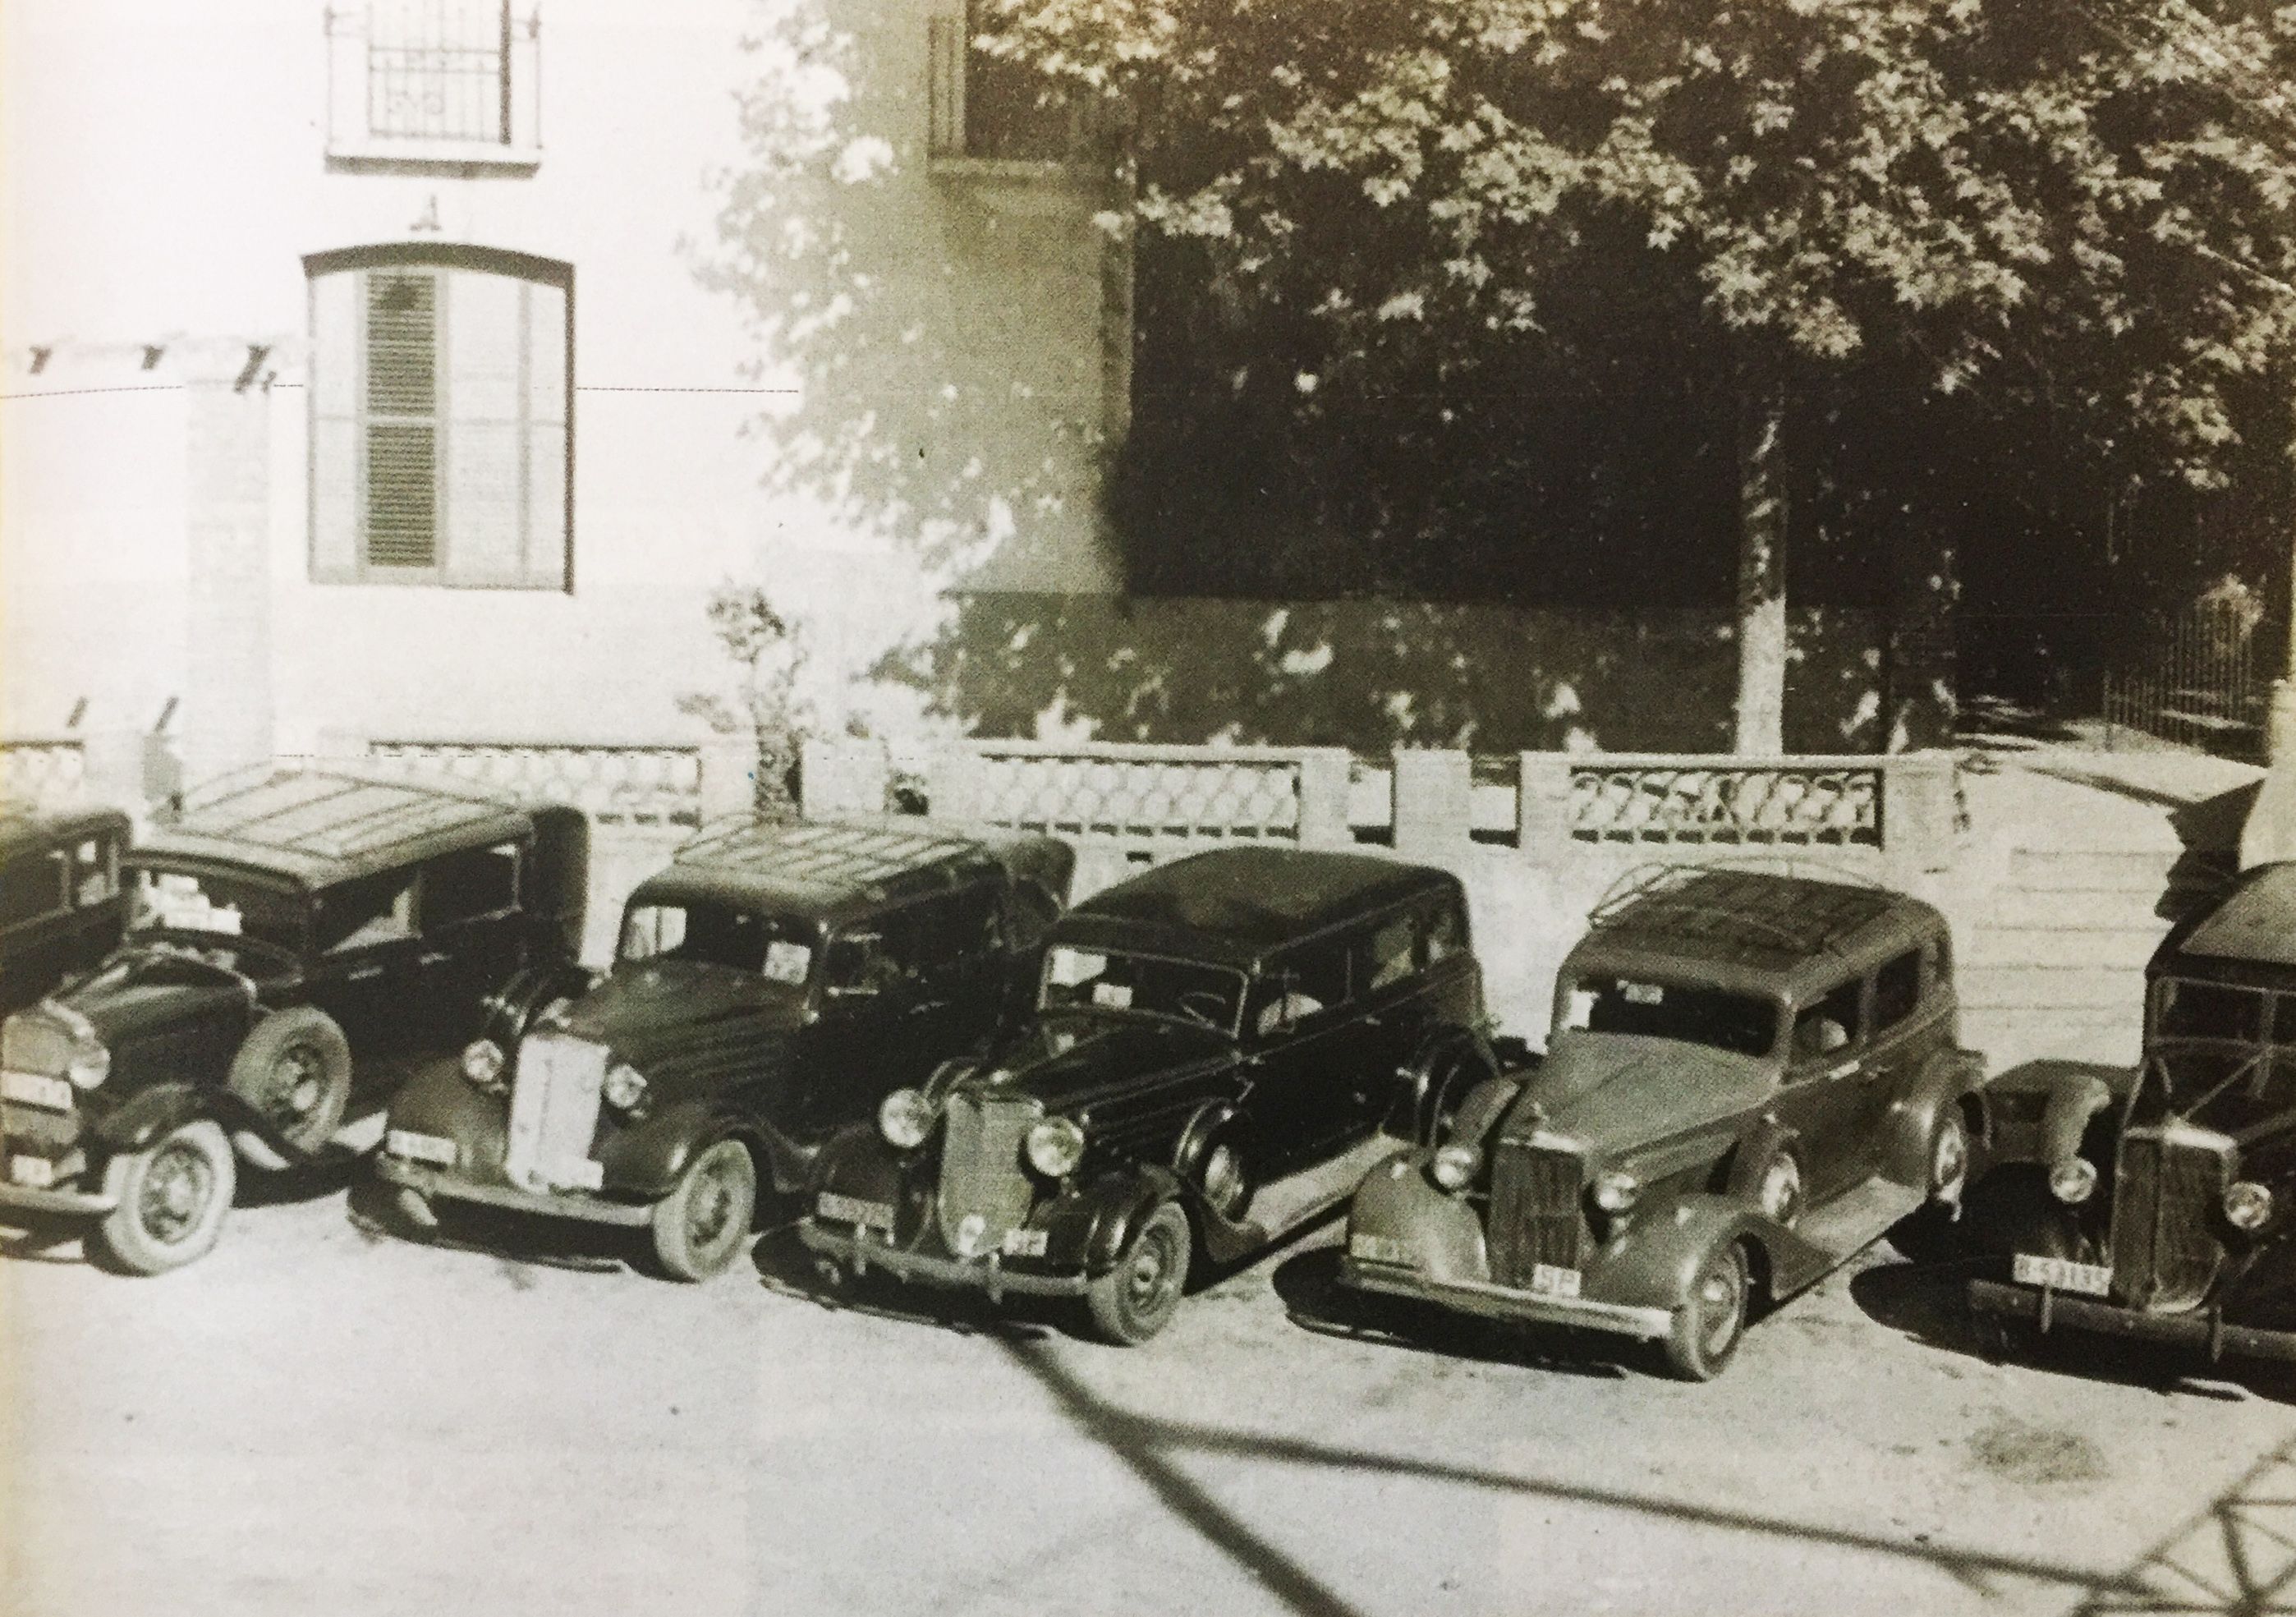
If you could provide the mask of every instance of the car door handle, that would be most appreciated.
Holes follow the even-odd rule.
[[[347,981],[357,981],[369,980],[383,975],[385,968],[381,963],[355,967],[347,973]]]
[[[1859,1072],[1861,1064],[1858,1061],[1852,1060],[1829,1070],[1825,1075],[1829,1080],[1836,1080],[1854,1076]]]
[[[421,964],[426,966],[435,965],[446,963],[452,958],[451,953],[447,951],[431,951],[421,954],[418,958]]]
[[[912,1005],[905,1014],[913,1016],[923,1014],[943,1009],[948,1002],[941,1001],[927,1001]]]

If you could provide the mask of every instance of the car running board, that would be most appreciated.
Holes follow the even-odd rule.
[[[1336,1158],[1262,1186],[1253,1196],[1241,1221],[1207,1228],[1207,1245],[1216,1261],[1227,1262],[1273,1244],[1349,1200],[1370,1171],[1408,1146],[1392,1135],[1377,1133]]]
[[[1926,1197],[1920,1189],[1876,1178],[1806,1213],[1780,1245],[1776,1290],[1780,1296],[1801,1290],[1886,1235],[1891,1227],[1920,1208]]]

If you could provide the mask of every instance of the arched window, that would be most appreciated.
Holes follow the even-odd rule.
[[[564,263],[488,250],[430,245],[353,249],[306,259],[310,300],[310,569],[315,581],[567,589],[571,580],[571,267]]]

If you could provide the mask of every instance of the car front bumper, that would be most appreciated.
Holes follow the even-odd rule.
[[[906,1282],[985,1292],[994,1300],[1005,1293],[1046,1296],[1078,1296],[1087,1290],[1090,1279],[1081,1272],[1058,1273],[1033,1272],[1004,1268],[996,1253],[974,1261],[907,1251],[859,1233],[847,1235],[823,1226],[816,1218],[808,1217],[798,1227],[801,1241],[812,1252],[851,1265],[857,1274],[879,1268]]]
[[[430,1198],[486,1205],[540,1216],[561,1218],[622,1227],[642,1227],[651,1223],[654,1204],[611,1202],[586,1195],[529,1192],[517,1187],[479,1181],[450,1170],[386,1153],[375,1158],[378,1175],[387,1182]]]
[[[2226,1323],[2218,1309],[2161,1315],[2031,1285],[1980,1279],[1971,1282],[1967,1301],[1972,1314],[2029,1323],[2044,1332],[2066,1329],[2194,1349],[2213,1360],[2227,1356],[2296,1362],[2296,1334]]]
[[[1488,1318],[1579,1327],[1646,1340],[1665,1339],[1672,1326],[1670,1309],[1548,1295],[1475,1281],[1432,1278],[1401,1267],[1343,1258],[1339,1276],[1342,1284],[1366,1292],[1424,1301]]]
[[[10,1183],[0,1183],[0,1207],[55,1216],[102,1217],[119,1207],[119,1196],[109,1191],[88,1191],[62,1187],[38,1188]]]

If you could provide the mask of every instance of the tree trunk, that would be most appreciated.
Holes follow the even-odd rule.
[[[1788,647],[1784,569],[1788,510],[1784,449],[1784,392],[1781,383],[1763,379],[1742,389],[1739,444],[1741,535],[1737,595],[1738,670],[1734,752],[1744,757],[1776,757],[1784,752],[1783,718]]]

